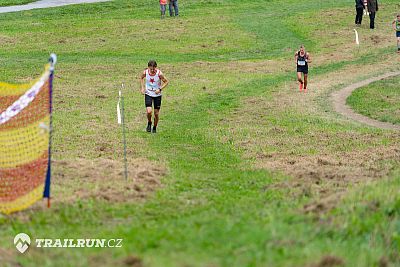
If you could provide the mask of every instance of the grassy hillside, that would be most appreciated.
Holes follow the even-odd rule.
[[[331,93],[351,83],[397,69],[398,56],[393,49],[392,31],[389,24],[398,5],[394,0],[383,3],[377,17],[377,30],[368,30],[366,20],[359,30],[362,46],[354,46],[354,6],[346,1],[276,0],[257,2],[245,0],[189,0],[180,2],[181,17],[159,20],[159,2],[144,0],[132,1],[123,0],[102,3],[0,15],[2,48],[0,58],[4,71],[0,73],[0,81],[24,82],[38,76],[49,52],[57,52],[59,59],[56,71],[54,109],[54,149],[53,206],[50,210],[38,207],[13,215],[0,217],[0,247],[9,265],[41,266],[336,266],[397,266],[400,262],[399,246],[400,198],[398,187],[400,175],[399,133],[367,127],[342,117],[334,112],[329,99]],[[145,133],[145,111],[137,77],[151,58],[156,59],[160,68],[171,82],[164,94],[160,125],[156,135]],[[49,249],[32,249],[24,255],[18,255],[11,241],[19,231],[35,237],[58,238],[123,238],[123,248]],[[130,180],[125,182],[121,174],[121,132],[116,123],[116,101],[121,82],[125,82],[126,112]],[[295,79],[294,52],[303,43],[314,59],[310,69],[309,93],[299,93]]]

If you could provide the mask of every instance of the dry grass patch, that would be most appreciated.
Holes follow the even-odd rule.
[[[101,199],[113,202],[134,202],[145,197],[150,193],[160,186],[160,178],[166,174],[166,169],[156,165],[144,159],[135,159],[129,160],[128,169],[128,181],[125,180],[123,163],[119,161],[107,159],[98,159],[94,160],[80,159],[74,160],[58,160],[54,162],[53,184],[54,188],[53,195],[54,203],[67,203],[89,198],[96,199]]]

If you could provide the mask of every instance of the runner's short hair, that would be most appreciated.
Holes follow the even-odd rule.
[[[148,63],[148,67],[157,67],[157,62],[154,60],[150,60]]]

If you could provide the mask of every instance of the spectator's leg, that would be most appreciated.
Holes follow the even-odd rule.
[[[356,25],[360,25],[362,20],[363,13],[363,9],[362,8],[360,9],[361,8],[356,8],[356,14],[355,23]]]
[[[164,5],[160,4],[161,12],[161,18],[163,19],[165,16],[166,9],[166,5]]]
[[[358,19],[359,13],[358,15],[358,10],[356,7],[356,13],[355,22],[356,26],[358,23]]]
[[[178,0],[175,0],[174,3],[175,16],[179,16],[178,4]]]
[[[173,6],[173,0],[170,0],[169,3],[169,14],[171,17],[175,14],[173,14],[173,8],[172,10]]]
[[[370,18],[370,29],[374,29],[375,28],[374,26],[375,14],[377,13],[373,12],[372,12],[369,14]]]

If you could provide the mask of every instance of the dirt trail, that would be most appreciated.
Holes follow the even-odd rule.
[[[353,120],[372,126],[383,129],[400,130],[400,126],[385,122],[378,121],[365,116],[354,112],[350,107],[346,105],[346,100],[351,94],[355,90],[359,88],[367,85],[373,82],[394,76],[400,75],[400,71],[396,72],[392,72],[376,77],[371,78],[348,86],[344,88],[339,91],[332,94],[332,100],[334,105],[335,111]]]
[[[310,198],[310,202],[304,206],[304,212],[308,212],[320,214],[334,207],[350,187],[387,177],[395,169],[400,159],[399,141],[400,137],[400,131],[376,131],[372,129],[368,130],[361,124],[356,127],[348,127],[349,123],[355,122],[345,117],[339,117],[331,106],[333,89],[347,87],[334,94],[340,97],[335,103],[340,103],[353,114],[357,115],[345,105],[346,98],[355,89],[381,79],[400,74],[392,58],[388,57],[373,67],[366,65],[349,66],[337,71],[332,75],[325,75],[313,76],[307,93],[300,92],[295,81],[289,82],[266,89],[272,91],[272,97],[251,96],[243,99],[241,107],[235,109],[230,117],[223,122],[230,125],[230,130],[234,137],[233,141],[244,153],[244,157],[254,162],[255,168],[271,170],[278,177],[283,175],[291,177],[279,180],[265,187],[266,191],[282,190],[295,198],[306,196]],[[373,121],[380,127],[399,127],[377,121]],[[250,73],[254,72],[254,68],[241,66],[241,71]],[[380,76],[376,70],[386,70],[388,74]],[[257,107],[257,112],[248,112],[248,107]],[[353,84],[355,79],[359,79],[365,77],[363,82]],[[386,144],[381,143],[383,139],[391,141]],[[260,123],[254,125],[255,120]],[[354,85],[346,87],[349,83]]]
[[[24,5],[12,6],[0,7],[0,13],[5,13],[22,11],[36,9],[46,8],[57,7],[75,4],[92,3],[110,1],[108,0],[40,0],[42,1],[38,1]]]

